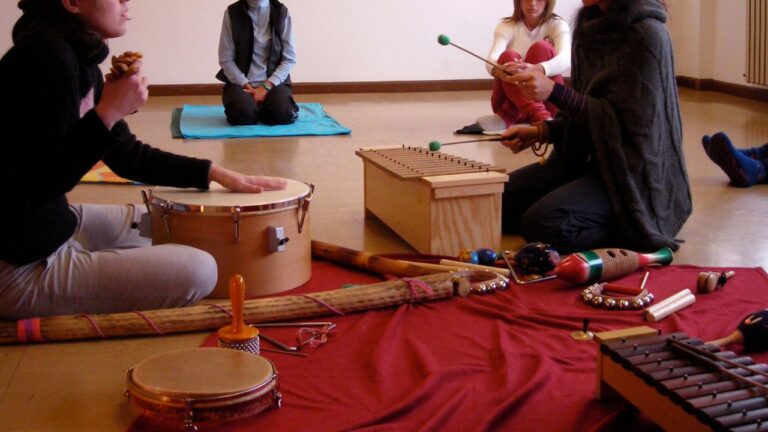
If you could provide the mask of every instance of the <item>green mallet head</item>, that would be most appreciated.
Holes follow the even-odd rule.
[[[446,46],[450,44],[450,38],[446,35],[442,34],[440,35],[439,35],[437,41],[438,39],[439,44]]]
[[[438,141],[431,141],[429,144],[429,150],[432,151],[439,151],[441,147],[441,143]]]

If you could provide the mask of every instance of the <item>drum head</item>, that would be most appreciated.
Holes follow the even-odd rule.
[[[134,367],[129,379],[129,386],[141,391],[145,397],[161,399],[168,398],[181,398],[200,399],[213,398],[252,392],[254,397],[261,394],[260,389],[268,390],[267,386],[275,374],[274,366],[270,361],[256,354],[231,349],[211,348],[193,348],[177,350],[159,354],[143,360]]]
[[[287,183],[285,189],[258,193],[241,193],[229,191],[218,183],[212,182],[209,190],[185,189],[162,187],[157,187],[150,190],[150,202],[155,205],[164,206],[171,210],[182,212],[221,213],[231,214],[234,208],[239,208],[241,212],[266,212],[277,211],[297,207],[301,199],[310,194],[310,186],[303,182],[291,179],[283,179]]]

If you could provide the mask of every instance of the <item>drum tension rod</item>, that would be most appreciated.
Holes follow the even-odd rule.
[[[233,214],[234,230],[235,230],[234,235],[234,242],[235,244],[239,244],[240,236],[240,217],[241,209],[239,206],[235,206],[233,210]]]
[[[299,207],[301,210],[301,217],[298,226],[298,232],[302,233],[304,221],[313,197],[315,186],[314,184],[309,184],[310,191],[308,195],[301,199],[301,203]]]
[[[168,235],[169,239],[172,239],[172,233],[170,225],[168,221],[169,209],[171,208],[171,204],[169,201],[165,201],[160,204],[161,210],[161,216],[166,232]]]
[[[148,195],[146,190],[142,190],[141,193],[142,199],[146,207],[148,213],[151,215],[152,212],[150,203]]]

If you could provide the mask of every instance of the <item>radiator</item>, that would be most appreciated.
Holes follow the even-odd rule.
[[[747,82],[762,85],[768,85],[768,43],[767,39],[768,31],[768,0],[749,0],[748,17],[748,35],[747,72],[746,74]]]

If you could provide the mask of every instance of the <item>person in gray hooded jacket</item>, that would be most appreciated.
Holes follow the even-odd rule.
[[[530,125],[514,125],[504,132],[502,144],[516,152],[548,141],[554,145],[546,163],[529,165],[511,173],[503,195],[502,214],[504,232],[521,234],[527,241],[547,242],[563,253],[602,247],[622,247],[640,250],[653,250],[663,247],[678,248],[677,234],[692,211],[691,193],[682,150],[682,130],[671,42],[665,25],[667,14],[663,0],[583,0],[584,7],[577,14],[572,53],[572,88],[561,85],[534,71],[509,76],[504,79],[516,84],[533,99],[553,102],[561,111],[555,119]]]

